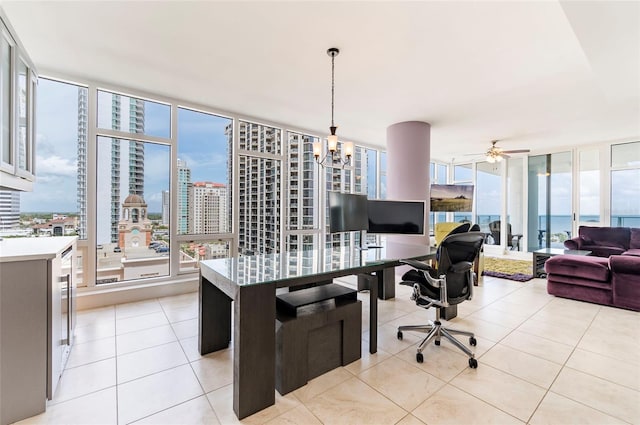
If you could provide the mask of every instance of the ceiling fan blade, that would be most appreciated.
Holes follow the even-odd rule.
[[[500,151],[503,153],[526,153],[530,152],[530,149],[519,149],[517,150],[506,150]]]

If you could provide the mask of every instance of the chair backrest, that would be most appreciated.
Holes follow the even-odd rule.
[[[478,256],[484,241],[485,235],[480,232],[468,232],[450,235],[443,240],[438,249],[438,261],[437,276],[445,275],[447,286],[447,302],[452,305],[457,304],[469,298],[472,289],[473,279],[469,271],[469,263],[473,263],[474,259]]]
[[[438,246],[442,240],[448,235],[449,235],[451,231],[462,225],[461,223],[453,222],[439,222],[435,223],[434,234],[435,242]]]
[[[469,231],[471,226],[471,224],[467,222],[464,223],[450,231],[448,235],[447,236],[454,234],[463,233],[465,233]]]
[[[501,220],[496,220],[498,221],[493,221],[489,223],[489,228],[496,245],[500,245],[500,232]],[[512,228],[510,223],[507,223],[507,245],[510,246],[512,245]]]

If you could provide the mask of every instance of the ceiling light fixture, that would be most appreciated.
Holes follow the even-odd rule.
[[[322,146],[321,142],[315,142],[313,145],[313,153],[317,163],[324,167],[326,162],[327,158],[331,158],[329,166],[332,166],[336,160],[343,166],[349,164],[353,153],[353,142],[344,142],[343,144],[345,159],[339,157],[335,158],[338,148],[338,137],[335,132],[337,128],[334,123],[334,64],[335,58],[339,53],[339,48],[328,48],[327,53],[331,58],[331,119],[330,134],[327,138],[327,152],[321,161],[320,157],[322,153]]]
[[[486,161],[490,163],[501,162],[503,158],[501,154],[500,153],[493,150],[487,152],[486,159]]]

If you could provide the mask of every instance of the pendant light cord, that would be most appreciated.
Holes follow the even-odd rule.
[[[331,126],[334,127],[334,67],[335,55],[332,55],[332,71],[331,92]]]

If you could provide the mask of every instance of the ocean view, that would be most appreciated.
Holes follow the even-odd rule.
[[[572,227],[572,219],[571,215],[551,215],[550,220],[551,230],[555,233],[571,231]],[[635,215],[611,216],[611,226],[616,227],[633,227],[640,228],[640,216]],[[499,214],[493,215],[478,215],[478,223],[483,229],[483,231],[488,231],[488,226],[490,222],[501,219]],[[598,226],[600,221],[599,216],[595,215],[584,215],[579,218],[582,225],[591,225]],[[540,215],[538,218],[538,230],[546,230],[546,215]],[[466,214],[454,214],[454,221],[468,220],[473,221],[470,213]]]

